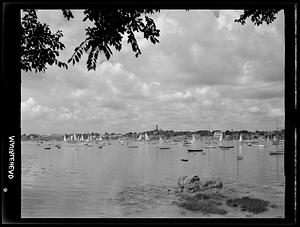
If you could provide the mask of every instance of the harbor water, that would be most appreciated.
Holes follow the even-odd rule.
[[[234,148],[226,150],[218,148],[203,148],[203,152],[187,152],[187,148],[180,143],[173,143],[166,145],[171,149],[160,149],[160,144],[149,144],[142,142],[132,142],[138,147],[132,147],[112,141],[101,148],[96,143],[89,146],[83,144],[61,143],[61,149],[47,143],[40,144],[30,141],[22,141],[22,154],[21,217],[26,218],[60,217],[67,218],[104,218],[127,217],[196,217],[202,215],[187,211],[174,204],[175,196],[172,191],[179,177],[190,175],[197,175],[201,178],[214,178],[222,180],[225,189],[233,191],[238,195],[252,195],[269,200],[281,207],[276,214],[268,213],[264,215],[284,216],[285,177],[284,170],[284,155],[269,155],[270,150],[276,150],[274,145],[267,143],[263,146],[242,144],[240,148],[235,141],[233,142]],[[243,160],[237,160],[238,148],[242,150]],[[203,142],[199,142],[198,146],[204,147]],[[45,150],[46,145],[52,148]],[[228,217],[235,216],[229,213]]]

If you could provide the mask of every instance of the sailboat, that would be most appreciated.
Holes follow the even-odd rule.
[[[194,135],[192,135],[192,139],[190,140],[185,139],[183,143],[183,145],[190,145],[194,143],[195,143],[196,140]]]
[[[240,144],[243,140],[242,137],[242,133],[241,132],[239,139]]]
[[[141,133],[138,139],[138,141],[141,141],[142,139],[142,135]]]
[[[159,148],[160,149],[169,149],[171,148],[162,144],[166,144],[165,143],[160,136],[159,141],[161,145]]]
[[[74,138],[74,142],[78,142],[78,139],[76,134],[74,132],[73,136]]]
[[[238,150],[237,158],[238,160],[242,160],[243,158],[243,154],[242,147],[240,144],[237,148]]]
[[[276,150],[274,151],[270,151],[269,154],[272,155],[279,155],[284,154],[284,144],[282,149],[279,149],[279,146],[280,144],[278,140],[274,140],[278,142],[279,143],[275,143],[275,145],[273,140],[273,145],[277,146],[276,147]],[[275,136],[274,139],[276,139]]]
[[[159,142],[162,143],[163,141],[161,137],[159,137]]]
[[[235,146],[231,145],[223,145],[222,140],[223,142],[223,133],[222,133],[219,140],[219,148],[226,149],[232,148]]]
[[[75,138],[75,133],[73,134],[71,134],[68,139],[68,142],[71,143],[75,143],[75,139],[74,136]]]
[[[191,143],[194,143],[196,140],[194,135],[192,135],[192,138]]]
[[[203,149],[198,147],[197,149],[196,144],[196,139],[193,143],[193,144],[192,148],[188,148],[187,151],[190,152],[202,152],[203,150]],[[193,136],[195,139],[194,135]]]
[[[204,146],[206,148],[216,148],[216,146],[211,143],[211,138],[209,135],[209,143]],[[209,133],[210,131],[210,121],[209,123]]]
[[[84,142],[84,138],[82,133],[81,135],[80,140],[80,142]]]
[[[149,138],[146,132],[145,133],[145,141],[149,141]]]
[[[204,146],[206,148],[216,148],[216,145],[214,145],[211,143],[211,139],[209,136],[209,143]]]
[[[89,144],[90,140],[90,136],[88,134],[87,137],[84,141],[85,142],[84,145],[91,146]]]
[[[274,135],[272,144],[274,145],[278,145],[279,143],[279,139],[278,141]]]
[[[260,143],[258,145],[259,148],[264,148],[265,147],[265,143],[263,138],[261,136],[259,139]]]
[[[66,135],[64,135],[64,137],[63,141],[66,142],[68,141],[66,137]]]

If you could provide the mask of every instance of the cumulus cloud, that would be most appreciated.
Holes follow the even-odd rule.
[[[250,23],[243,25],[233,22],[242,11],[222,10],[215,11],[201,10],[180,11],[163,10],[154,17],[158,27],[161,31],[160,42],[155,45],[139,36],[138,40],[143,54],[136,58],[124,40],[122,52],[115,52],[109,61],[99,62],[96,71],[86,71],[86,57],[67,70],[49,67],[45,74],[22,73],[22,130],[32,131],[36,130],[54,132],[85,131],[113,131],[117,132],[138,131],[153,129],[157,123],[164,129],[185,130],[196,130],[209,127],[205,122],[212,121],[212,129],[243,128],[253,130],[275,128],[275,121],[281,121],[284,117],[284,49],[283,12],[279,13],[274,24],[257,27]],[[64,33],[64,39],[67,47],[61,56],[65,61],[84,37],[82,18],[82,12],[76,11],[74,20],[68,22],[52,13],[41,12],[42,20],[49,21],[54,30],[61,29]]]
[[[40,105],[39,105],[34,98],[31,97],[29,98],[23,102],[21,102],[21,110],[23,114],[31,117],[35,117],[45,113],[50,113],[48,112],[54,111],[46,106]]]

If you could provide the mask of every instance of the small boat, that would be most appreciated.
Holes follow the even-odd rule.
[[[187,149],[188,152],[202,152],[204,150],[202,149]]]
[[[134,145],[130,145],[126,147],[130,148],[138,148],[140,146]]]
[[[232,145],[219,145],[219,148],[226,148],[224,149],[234,148],[234,146]]]
[[[205,145],[204,148],[216,148],[216,146],[214,145]]]
[[[222,150],[229,150],[231,148],[224,147],[219,148]]]
[[[43,149],[47,149],[48,150],[52,148],[50,147],[46,147]]]
[[[272,155],[280,155],[284,154],[284,151],[270,151],[269,154]]]
[[[99,146],[100,149],[104,147],[103,146]]]
[[[232,145],[225,145],[227,144],[223,145],[222,143],[223,139],[223,134],[221,134],[219,141],[219,148],[224,149],[234,148],[234,146]]]
[[[208,144],[205,144],[204,148],[216,148],[217,146],[212,144],[210,135],[209,137],[209,141]],[[210,120],[209,122],[209,133],[210,131]]]
[[[181,159],[181,161],[186,162],[188,162],[188,159]]]
[[[170,149],[170,147],[161,147],[158,149]]]
[[[193,144],[189,141],[185,140],[183,143],[183,146],[187,146]]]

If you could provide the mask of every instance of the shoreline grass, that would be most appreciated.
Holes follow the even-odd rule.
[[[256,214],[264,212],[268,210],[267,206],[268,207],[270,203],[270,202],[260,199],[255,198],[243,197],[242,198],[228,199],[225,204],[231,207],[240,207],[241,211],[247,211]]]

